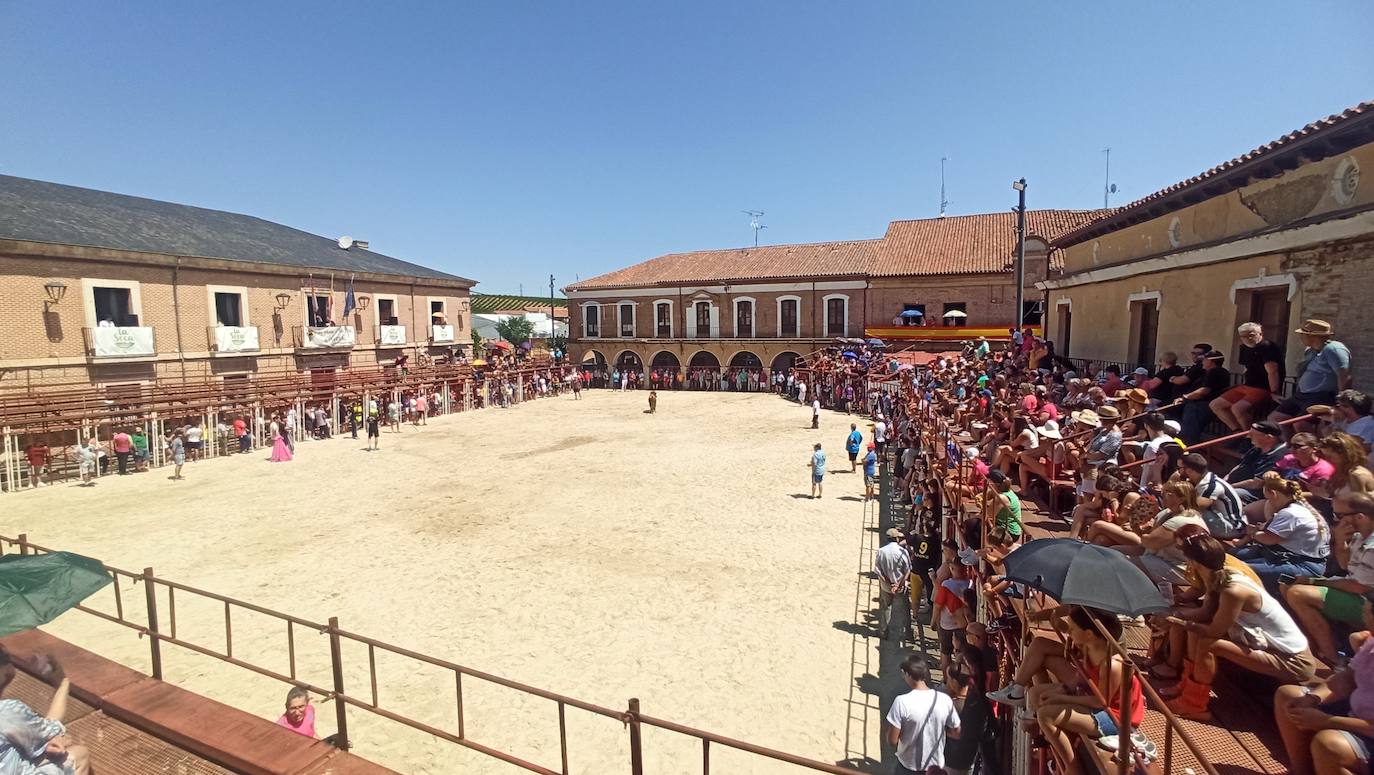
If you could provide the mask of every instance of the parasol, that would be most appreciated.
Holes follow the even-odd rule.
[[[874,347],[886,347],[885,343],[879,339],[873,338],[866,341],[869,346]]]
[[[917,318],[924,317],[924,313],[919,310],[905,310],[899,314],[901,318]]]
[[[11,555],[0,557],[0,636],[31,629],[52,621],[112,581],[109,573],[98,560],[66,552],[55,552],[39,555]]]
[[[1169,607],[1155,585],[1145,573],[1122,554],[1111,549],[1066,538],[1044,538],[1031,541],[1012,552],[1005,559],[1006,578],[1026,584],[1049,595],[1064,604],[1075,604],[1115,613],[1133,616],[1165,610]]]
[[[488,361],[478,358],[480,359],[474,359],[469,362],[470,365],[475,366],[486,366]]]
[[[959,310],[950,310],[943,315],[944,318],[967,318],[967,313]]]

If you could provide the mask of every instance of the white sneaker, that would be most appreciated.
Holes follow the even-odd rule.
[[[1025,707],[1025,688],[1016,683],[1012,683],[1001,689],[987,693],[986,695],[990,700],[1021,708]]]

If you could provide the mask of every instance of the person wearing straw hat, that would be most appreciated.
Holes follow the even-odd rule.
[[[1100,427],[1084,449],[1082,460],[1084,465],[1083,478],[1079,485],[1079,493],[1085,496],[1095,491],[1095,480],[1102,467],[1116,464],[1122,443],[1122,432],[1117,426],[1120,415],[1119,409],[1110,405],[1104,405],[1097,410],[1096,416],[1100,423]]]
[[[1279,422],[1306,414],[1308,406],[1315,404],[1335,405],[1338,391],[1350,388],[1352,381],[1350,352],[1344,344],[1334,339],[1334,329],[1328,321],[1308,318],[1296,331],[1305,346],[1302,361],[1298,368],[1297,381],[1294,393],[1279,404],[1269,419]],[[1293,427],[1285,431],[1290,434],[1299,428]]]

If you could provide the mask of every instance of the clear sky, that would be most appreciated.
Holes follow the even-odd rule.
[[[939,2],[920,0],[635,1],[490,0],[486,3],[270,2],[195,2],[0,0],[0,172],[257,215],[327,236],[351,234],[384,253],[478,279],[482,291],[546,293],[549,273],[562,285],[666,252],[746,245],[753,239],[743,208],[766,210],[764,243],[881,237],[888,220],[938,214],[940,156],[947,156],[950,214],[995,211],[1015,204],[1010,180],[1027,176],[1030,207],[1101,207],[1104,147],[1109,146],[1118,205],[1207,169],[1299,126],[1374,96],[1374,5],[1366,0]]]

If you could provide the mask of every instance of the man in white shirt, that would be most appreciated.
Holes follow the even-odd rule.
[[[807,391],[807,386],[805,382],[800,380],[797,382],[798,398],[798,402],[804,405]]]
[[[876,451],[880,459],[885,453],[885,449],[887,438],[887,427],[882,414],[878,414],[873,428]]]
[[[924,775],[930,767],[944,768],[945,738],[958,738],[960,733],[959,715],[949,695],[926,686],[929,670],[922,655],[911,655],[900,665],[904,680],[911,691],[896,698],[885,719],[885,737],[887,742],[897,747],[897,765],[895,771],[898,775]]]
[[[812,403],[812,409],[813,413],[812,424],[812,429],[819,429],[819,420],[821,408],[821,405],[818,397],[814,397]]]
[[[904,543],[905,537],[900,529],[893,527],[886,532],[889,541],[875,553],[873,571],[878,578],[880,586],[880,637],[886,639],[891,634],[893,618],[898,619],[899,639],[904,638],[910,626],[910,616],[904,604],[907,598],[905,592],[912,566],[910,556]]]

